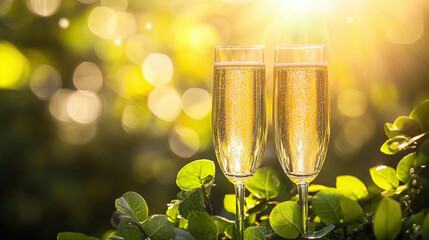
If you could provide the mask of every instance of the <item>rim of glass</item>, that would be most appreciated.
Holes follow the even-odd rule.
[[[240,49],[238,48],[253,49],[262,49],[266,47],[263,45],[251,45],[235,44],[229,44],[227,45],[218,45],[214,47],[217,49],[226,49],[235,48]]]
[[[275,49],[295,49],[312,48],[323,48],[327,46],[324,44],[291,44],[289,45],[277,45],[276,44]]]

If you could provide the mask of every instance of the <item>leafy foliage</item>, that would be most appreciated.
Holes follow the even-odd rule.
[[[354,176],[346,175],[336,177],[336,188],[319,185],[310,185],[309,190],[310,195],[309,232],[303,234],[301,208],[294,199],[280,203],[272,200],[284,190],[285,181],[282,174],[276,169],[269,167],[260,168],[246,187],[250,193],[245,200],[246,228],[244,234],[245,240],[320,239],[377,239],[381,240],[406,239],[429,239],[429,216],[428,212],[429,174],[426,165],[429,159],[429,141],[427,137],[429,128],[429,101],[425,101],[414,109],[409,117],[400,115],[394,122],[385,124],[385,131],[389,139],[381,146],[381,151],[389,155],[401,153],[405,155],[397,164],[396,169],[386,165],[379,165],[368,170],[375,186],[367,187],[363,182]],[[177,176],[177,185],[181,190],[169,204],[165,215],[148,215],[148,207],[143,197],[133,192],[127,192],[115,202],[116,210],[112,217],[112,225],[116,230],[109,236],[109,240],[135,240],[148,239],[155,240],[174,239],[178,240],[185,239],[211,240],[216,239],[236,239],[235,221],[214,214],[210,197],[214,183],[215,170],[213,161],[207,160],[198,160],[185,165]],[[77,233],[66,232],[58,234],[58,239],[95,240],[96,238]],[[224,210],[235,215],[235,195],[227,194],[224,198]],[[267,216],[266,212],[270,205],[276,205]]]

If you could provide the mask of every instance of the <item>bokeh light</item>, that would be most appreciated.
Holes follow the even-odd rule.
[[[27,0],[27,6],[33,13],[42,17],[48,17],[54,14],[58,9],[61,3],[60,0]]]
[[[125,11],[127,7],[128,3],[128,0],[100,0],[100,4],[105,7],[107,7],[117,11]]]
[[[96,136],[97,132],[97,126],[93,124],[81,124],[74,122],[65,122],[61,124],[60,125],[59,132],[59,136],[64,142],[73,143],[71,144],[81,145],[87,143],[93,139]]]
[[[185,113],[192,118],[198,120],[203,118],[207,116],[211,111],[211,97],[209,93],[205,90],[200,88],[189,88],[182,96],[182,108]]]
[[[97,0],[77,0],[80,2],[84,4],[91,4],[97,2]]]
[[[151,118],[151,116],[150,112],[146,109],[140,106],[136,106],[130,105],[126,107],[125,108],[122,114],[122,126],[125,131],[130,133],[133,132],[138,132],[142,130],[146,127],[147,127]]]
[[[65,29],[69,27],[70,23],[69,19],[65,18],[61,18],[58,23],[61,28]]]
[[[143,75],[148,82],[152,85],[156,87],[162,87],[168,84],[172,80],[173,74],[173,65],[171,59],[167,55],[159,53],[153,53],[148,55],[144,61],[142,69]]]
[[[386,6],[390,11],[386,11],[391,14],[387,16],[389,20],[385,25],[386,30],[385,30],[388,37],[392,42],[399,44],[411,44],[415,42],[420,39],[423,34],[424,30],[424,21],[421,10],[417,7],[413,6],[406,2],[396,0]]]
[[[193,156],[199,150],[200,144],[199,137],[197,133],[193,129],[184,127],[177,127],[173,129],[169,137],[169,144],[171,151],[180,157],[184,158],[188,158]]]
[[[71,90],[67,89],[58,89],[52,96],[49,101],[49,109],[52,116],[56,119],[60,121],[67,121],[70,119],[68,114],[67,111],[67,104],[68,100],[73,93]]]
[[[30,80],[30,87],[33,92],[39,99],[44,100],[48,100],[61,86],[61,78],[59,73],[56,69],[51,66],[47,65],[41,65],[34,70],[31,75]]]
[[[16,89],[20,87],[22,83],[20,81],[24,73],[27,66],[27,61],[23,54],[13,45],[7,42],[0,42],[0,88],[5,88]]]
[[[115,11],[109,8],[105,7],[95,7],[91,12],[88,18],[88,28],[96,35],[102,38],[107,39],[111,38],[112,34],[112,30],[110,29],[109,28],[108,24],[115,14]]]
[[[8,12],[10,8],[13,1],[14,0],[2,0],[0,3],[0,16]]]
[[[98,92],[101,88],[103,84],[103,78],[102,73],[98,66],[94,63],[90,62],[83,62],[78,66],[74,72],[73,77],[73,82],[76,88],[80,90],[86,90],[94,92]]]
[[[132,37],[127,41],[125,51],[126,51],[126,55],[129,60],[135,64],[140,65],[144,62],[144,60],[149,53],[149,49],[153,49],[153,45],[150,37],[141,34],[137,34]]]
[[[358,117],[362,115],[366,110],[367,104],[367,100],[365,95],[361,92],[355,89],[348,89],[350,90],[346,90],[339,95],[337,102],[338,107],[341,113],[349,117]]]
[[[136,22],[134,17],[132,14],[125,12],[115,12],[109,21],[107,27],[110,38],[114,39],[116,41],[129,38],[130,37],[136,32]]]
[[[151,112],[161,119],[168,122],[175,120],[180,113],[181,107],[181,99],[179,95],[174,88],[170,87],[165,87],[163,88],[157,88],[151,91],[148,98],[148,105]]]
[[[97,119],[101,113],[102,108],[101,101],[98,96],[94,93],[89,91],[81,90],[76,91],[68,98],[66,106],[67,112],[70,118],[75,121],[82,124],[88,124],[92,123],[97,120]]]

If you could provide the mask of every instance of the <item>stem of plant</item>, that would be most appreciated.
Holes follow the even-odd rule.
[[[308,189],[309,183],[307,182],[299,182],[301,183],[297,183],[297,187],[299,195],[301,205],[302,209],[302,232],[305,233],[307,232],[307,228],[308,210]]]
[[[244,226],[244,209],[245,185],[243,184],[234,184],[236,199],[236,224],[238,233],[238,237],[237,240],[243,240]]]
[[[205,204],[206,204],[206,207],[207,205],[210,213],[210,215],[214,215],[214,210],[213,206],[211,202],[207,197],[207,194],[205,190],[204,184],[202,184],[202,192]]]

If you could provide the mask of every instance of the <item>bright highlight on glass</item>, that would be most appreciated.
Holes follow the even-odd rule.
[[[307,232],[308,200],[308,184],[314,180],[320,171],[324,161],[328,147],[330,131],[330,116],[327,65],[324,45],[286,45],[284,46],[276,46],[275,52],[274,75],[274,106],[273,113],[274,131],[277,154],[281,164],[289,179],[297,185],[303,214],[303,231]]]
[[[264,51],[263,46],[231,45],[229,46],[216,46],[215,56],[213,88],[212,126],[214,146],[217,158],[221,168],[226,177],[234,184],[236,196],[236,221],[239,240],[243,240],[244,222],[244,205],[245,185],[254,175],[261,162],[265,146],[267,129],[265,103],[265,74]]]

